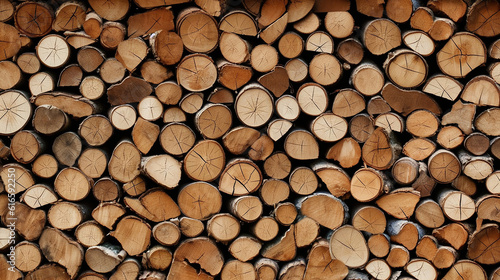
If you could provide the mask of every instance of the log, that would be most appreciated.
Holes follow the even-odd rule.
[[[330,239],[330,254],[335,258],[343,262],[346,266],[350,268],[354,268],[362,266],[366,264],[368,260],[369,252],[366,242],[362,234],[357,230],[351,226],[343,226],[335,231],[332,235]]]

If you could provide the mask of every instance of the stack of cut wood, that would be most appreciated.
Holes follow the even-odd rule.
[[[338,279],[500,280],[500,103],[500,2],[496,0],[333,0],[154,0],[22,1],[0,0],[0,217],[0,279],[160,280],[207,279],[235,280]]]

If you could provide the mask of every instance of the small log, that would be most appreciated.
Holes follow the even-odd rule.
[[[29,1],[30,2],[22,3],[17,6],[14,15],[14,20],[16,28],[22,33],[30,37],[31,38],[44,36],[52,30],[52,23],[54,19],[54,12],[51,6],[46,3],[41,3]],[[30,19],[35,19],[31,22]]]
[[[16,268],[23,272],[29,272],[34,270],[39,267],[42,260],[42,253],[38,245],[34,243],[27,241],[23,241],[15,245],[15,249],[16,261]]]
[[[108,177],[103,177],[98,180],[95,183],[93,187],[92,192],[94,196],[97,200],[101,202],[106,201],[113,201],[118,200],[121,196],[121,189],[117,182],[114,181]]]
[[[406,130],[416,137],[430,137],[436,134],[439,127],[440,122],[436,115],[429,111],[425,110],[416,110],[409,114],[406,120]]]
[[[181,232],[184,236],[192,238],[195,237],[199,236],[205,229],[204,223],[198,220],[186,217],[182,217],[179,224]]]
[[[460,175],[461,167],[460,163],[457,157],[452,153],[448,151],[444,150],[438,150],[430,157],[428,161],[429,173],[436,181],[443,183],[450,183]]]
[[[19,51],[22,46],[21,37],[18,30],[13,26],[2,22],[0,25],[0,29],[2,33],[1,37],[3,41],[0,46],[4,49],[4,52],[0,55],[0,59],[4,60],[12,57],[16,55]]]
[[[69,46],[65,39],[58,35],[47,35],[40,40],[38,44],[36,49],[36,53],[42,64],[50,68],[58,68],[66,64],[69,59],[70,55],[70,51]]]
[[[260,242],[256,238],[246,235],[241,235],[233,241],[229,247],[229,251],[233,257],[242,262],[246,262],[251,260],[257,256],[262,246]]]
[[[134,216],[126,216],[120,220],[116,226],[115,230],[109,233],[110,235],[117,239],[120,243],[123,249],[130,255],[138,255],[146,250],[150,243],[151,229],[149,225],[144,221]]]
[[[286,68],[278,65],[270,72],[263,75],[259,77],[258,82],[266,88],[273,93],[274,96],[278,98],[282,95],[288,90],[290,86],[288,74]]]
[[[109,120],[105,116],[99,115],[92,115],[83,120],[80,124],[78,131],[79,135],[91,146],[98,146],[102,145],[108,141],[111,137],[113,132],[113,128]]]
[[[144,59],[148,53],[148,49],[146,43],[140,38],[132,38],[123,41],[118,44],[116,52],[115,57],[118,61],[122,63],[125,68],[131,72],[134,72],[137,67]]]
[[[380,127],[382,128],[389,133],[392,132],[400,132],[404,131],[405,128],[404,121],[401,116],[395,113],[391,112],[387,113],[385,113],[381,114],[374,119],[374,124],[376,127]]]
[[[64,230],[71,230],[90,217],[90,213],[89,209],[85,205],[72,203],[70,202],[62,201],[54,203],[47,212],[47,219],[51,226],[57,229]]]
[[[42,184],[36,184],[27,189],[21,196],[20,201],[24,203],[34,209],[42,207],[46,205],[52,204],[56,202],[58,198],[56,194],[53,189],[46,185]]]
[[[182,123],[178,123],[174,122],[169,124],[162,128],[159,136],[159,140],[160,144],[165,151],[170,154],[175,155],[181,155],[189,151],[190,147],[191,149],[195,143],[195,135],[193,131],[189,127]]]
[[[390,237],[391,242],[396,242],[394,243],[401,244],[409,250],[414,250],[418,242],[422,237],[424,233],[423,229],[418,224],[404,220],[389,220],[387,227],[387,232]]]
[[[121,62],[120,62],[115,58],[107,58],[101,65],[99,69],[99,74],[103,81],[109,84],[113,84],[122,81],[125,75],[126,69]]]
[[[363,63],[356,67],[353,71],[350,78],[350,82],[354,87],[357,90],[362,94],[366,96],[372,96],[376,94],[381,90],[384,85],[384,76],[378,67],[371,63]]]
[[[457,223],[450,223],[439,228],[433,230],[432,235],[437,238],[441,242],[450,245],[457,250],[459,250],[466,244],[469,237],[469,233],[468,229],[464,225]]]
[[[438,243],[437,239],[433,236],[429,235],[424,235],[419,241],[416,247],[416,255],[419,257],[424,258],[430,261],[432,261],[436,255],[437,253],[438,247]]]
[[[318,180],[314,172],[310,169],[306,167],[298,167],[291,172],[289,178],[289,184],[291,189],[296,193],[302,195],[308,195],[313,193],[317,189],[318,185]]]
[[[341,117],[351,117],[357,114],[362,112],[366,107],[365,101],[362,95],[358,92],[354,90],[350,89],[343,89],[338,91],[333,102],[332,111],[335,114]]]
[[[136,145],[136,146],[143,154],[147,154],[150,150],[156,141],[159,135],[160,135],[160,131],[159,126],[144,119],[139,117],[136,122],[132,131],[132,137],[133,141]]]
[[[272,217],[268,216],[264,216],[264,217],[259,218],[256,223],[252,226],[251,230],[252,234],[260,240],[265,242],[273,240],[278,235],[279,231],[279,225],[276,220]]]
[[[103,229],[97,222],[93,220],[89,220],[80,224],[75,230],[75,238],[82,246],[87,247],[95,246],[100,244],[104,241],[105,233]]]
[[[217,69],[214,63],[211,58],[205,55],[201,54],[193,54],[184,57],[179,63],[177,69],[177,83],[186,89],[190,91],[203,91],[211,87],[215,82],[217,78]]]
[[[420,194],[416,191],[411,188],[399,188],[377,199],[376,204],[383,210],[388,214],[398,219],[407,219],[413,215],[416,205],[420,199]]]
[[[143,13],[137,13],[127,18],[127,33],[129,37],[135,37],[146,36],[155,32],[161,30],[169,31],[174,29],[174,16],[172,11],[168,8],[164,7],[165,8],[158,8],[147,11]]]
[[[272,206],[284,201],[289,197],[290,191],[289,185],[284,181],[276,179],[265,179],[259,191],[260,197],[264,204]]]
[[[19,91],[15,90],[10,90],[4,91],[0,94],[0,101],[2,101],[0,108],[6,112],[4,116],[0,120],[0,127],[3,127],[0,130],[0,135],[12,135],[24,128],[25,125],[29,122],[32,112],[32,108],[25,94]]]
[[[419,165],[414,159],[406,157],[402,157],[395,162],[391,170],[392,176],[395,181],[399,184],[403,185],[407,185],[411,184],[416,180],[419,173]]]
[[[70,201],[79,201],[83,199],[88,196],[93,185],[93,180],[85,175],[82,171],[76,168],[72,167],[67,167],[59,172],[55,179],[54,184],[54,189],[59,196],[64,199]]]
[[[220,47],[221,53],[226,60],[233,63],[240,63],[247,62],[250,58],[251,46],[248,42],[237,35],[233,33],[223,32],[220,36]]]
[[[196,144],[186,155],[184,159],[184,170],[189,177],[196,180],[213,181],[220,175],[224,167],[225,159],[224,152],[221,146],[217,142],[210,140],[204,140]]]
[[[47,72],[38,72],[30,77],[28,82],[29,86],[30,94],[31,92],[32,96],[36,96],[42,93],[49,92],[54,90],[56,85],[54,77],[49,73]]]
[[[334,230],[342,226],[345,222],[348,212],[347,206],[342,201],[330,194],[322,193],[317,193],[310,195],[303,198],[298,201],[297,206],[301,214],[309,217],[316,221],[319,224],[327,228]],[[323,209],[320,212],[319,209]]]
[[[387,264],[389,263],[381,259],[372,259],[366,264],[365,269],[365,271],[369,273],[372,277],[375,277],[372,279],[382,280],[386,280],[390,278],[392,272],[391,267]]]
[[[268,72],[272,70],[276,66],[278,62],[278,51],[274,47],[265,44],[261,44],[254,47],[250,54],[250,62],[253,69],[259,72]]]
[[[390,250],[390,242],[389,237],[385,234],[373,234],[368,238],[367,245],[371,253],[376,257],[382,258],[388,255],[388,254]]]
[[[250,160],[241,158],[239,158],[231,161],[227,164],[225,169],[222,173],[220,177],[219,188],[220,191],[231,195],[239,196],[248,194],[256,191],[260,186],[262,182],[262,174],[258,166]]]
[[[299,56],[300,56],[304,49],[305,43],[303,39],[302,39],[300,35],[294,32],[288,32],[283,35],[279,40],[278,48],[281,55],[289,59],[295,58]]]
[[[342,68],[340,63],[336,57],[330,54],[326,53],[321,53],[314,56],[309,65],[309,74],[313,81],[320,84],[324,86],[328,86],[336,83],[340,78],[342,74]]]
[[[361,232],[360,232],[353,227],[348,225],[347,225],[335,230],[330,239],[330,253],[332,257],[337,259],[343,262],[347,267],[352,268],[356,268],[364,265],[368,262],[369,252],[366,241]]]
[[[363,206],[354,210],[352,214],[352,226],[358,230],[367,232],[373,234],[380,234],[384,232],[386,228],[386,219],[384,214],[379,208],[372,206]]]
[[[465,32],[460,32],[455,34],[436,55],[438,65],[443,73],[456,78],[461,78],[466,76],[472,70],[485,63],[486,59],[486,48],[483,42],[473,34]],[[458,59],[452,56],[457,51],[460,53]]]
[[[355,139],[347,137],[342,139],[329,149],[326,156],[326,159],[332,159],[338,161],[340,165],[344,168],[350,168],[358,164],[361,157],[361,148]]]
[[[311,167],[316,174],[326,186],[329,192],[336,197],[341,197],[347,193],[352,189],[351,185],[350,176],[343,170],[339,167],[331,163],[324,161],[316,161]]]
[[[298,21],[293,24],[294,29],[303,34],[309,34],[315,31],[319,27],[320,23],[320,21],[318,17],[315,13],[309,13],[309,14],[305,16],[305,17]]]
[[[426,60],[421,56],[418,53],[407,50],[399,50],[389,53],[384,65],[384,69],[386,74],[393,83],[404,88],[411,88],[419,86],[426,80],[428,72],[428,66]]]
[[[166,270],[170,266],[172,259],[172,253],[168,248],[158,245],[152,247],[142,254],[142,264],[144,268],[149,269],[153,269],[162,271]]]
[[[324,22],[326,30],[335,38],[345,38],[352,34],[354,27],[354,19],[350,13],[345,11],[339,11],[335,12],[328,12],[325,17]]]
[[[288,226],[292,224],[296,219],[298,214],[298,211],[293,203],[289,202],[285,202],[281,203],[278,203],[275,207],[273,211],[273,216],[278,223],[282,225]]]
[[[443,147],[447,149],[452,149],[456,148],[462,144],[465,138],[465,136],[463,132],[458,127],[454,126],[444,126],[439,132],[437,136],[437,142]]]
[[[163,221],[154,226],[152,230],[152,234],[155,240],[162,245],[169,246],[176,245],[179,241],[181,237],[181,231],[178,225],[170,221]]]
[[[307,258],[307,263],[305,273],[303,279],[307,280],[316,279],[334,279],[338,280],[343,279],[347,276],[348,272],[348,268],[340,261],[332,258],[329,252],[329,245],[327,240],[323,239],[319,239],[318,241],[313,244]]]
[[[426,275],[426,279],[429,279],[436,280],[438,276],[438,272],[431,262],[423,259],[412,259],[405,267],[405,269],[411,276],[419,278],[420,275]]]
[[[363,146],[362,151],[362,158],[365,163],[370,166],[374,168],[379,170],[383,170],[387,169],[391,167],[395,161],[401,150],[401,146],[398,144],[394,138],[393,133],[388,133],[381,128],[377,128],[368,138]]]
[[[486,178],[494,171],[493,166],[493,159],[489,155],[481,156],[473,156],[464,151],[458,153],[458,156],[462,165],[462,170],[464,174],[471,178],[475,180],[482,180]]]
[[[141,158],[139,150],[129,141],[122,141],[117,145],[113,151],[112,155],[108,164],[108,171],[111,177],[115,179],[120,182],[124,183],[129,182],[139,175],[140,172],[139,169],[141,162]],[[127,164],[123,165],[125,161]]]
[[[90,12],[86,14],[85,19],[85,20],[82,25],[83,29],[87,35],[88,34],[92,39],[97,39],[100,35],[102,31],[102,24],[103,26],[102,18],[96,13],[94,12]]]
[[[391,248],[389,253],[386,259],[388,265],[393,268],[400,268],[405,266],[410,260],[410,254],[407,248],[403,246],[397,245],[391,245]]]
[[[151,83],[154,84],[159,84],[170,78],[174,75],[172,71],[156,61],[151,59],[147,59],[141,66],[140,71],[141,75],[146,81]]]
[[[99,204],[92,212],[92,216],[100,225],[104,226],[109,229],[112,229],[114,225],[119,218],[125,214],[125,208],[119,204],[115,202],[105,202]]]
[[[310,245],[318,238],[320,229],[320,225],[314,220],[306,216],[304,216],[295,224],[294,231],[296,246],[300,248]]]
[[[315,31],[310,34],[307,38],[305,48],[306,51],[310,51],[320,53],[333,53],[334,49],[334,42],[332,36],[327,33],[323,31]]]
[[[220,21],[219,26],[220,31],[232,33],[245,36],[256,36],[258,32],[256,23],[254,19],[250,14],[245,11],[241,10],[234,10],[230,11],[223,16]]]
[[[357,141],[362,143],[366,142],[370,135],[374,132],[375,128],[373,121],[367,114],[357,114],[350,120],[349,125],[349,132],[352,137]]]
[[[36,132],[28,130],[24,130],[16,133],[12,138],[10,147],[12,156],[16,161],[21,163],[26,164],[30,163],[35,160],[42,151],[45,150],[46,146],[44,142]]]
[[[296,58],[288,61],[285,66],[288,75],[290,80],[295,82],[299,82],[303,81],[307,78],[308,74],[308,65],[302,60],[298,58]]]
[[[256,84],[249,84],[240,90],[240,92],[237,97],[234,105],[236,114],[242,123],[251,127],[258,127],[264,125],[271,118],[273,111],[273,98],[267,90],[261,86]]]
[[[181,176],[181,163],[171,156],[164,154],[166,155],[161,155],[146,157],[141,158],[141,169],[143,173],[158,184],[168,189],[174,188],[177,186]]]
[[[445,223],[445,219],[442,208],[438,203],[433,200],[429,199],[424,200],[420,201],[415,210],[415,217],[420,224],[428,228],[436,228],[440,227]]]
[[[232,214],[242,221],[248,223],[253,222],[257,220],[261,217],[263,211],[263,207],[262,203],[258,197],[254,196],[241,196],[231,200],[230,205],[230,210]]]
[[[252,76],[253,72],[251,68],[246,66],[235,64],[229,63],[226,61],[220,61],[217,63],[218,71],[218,81],[224,86],[232,90],[236,90],[243,86],[249,82]]]
[[[208,53],[214,50],[218,44],[218,26],[216,20],[210,15],[201,9],[195,8],[188,8],[179,13],[176,23],[176,28],[185,48],[189,51],[195,53]],[[196,26],[196,31],[192,31],[193,26]]]
[[[201,182],[195,182],[183,187],[179,192],[177,202],[183,214],[194,219],[205,220],[209,219],[220,211],[222,204],[222,198],[216,187],[207,183]]]
[[[302,112],[306,113],[307,115],[318,116],[327,110],[328,102],[328,95],[325,89],[321,85],[313,83],[305,83],[298,89],[296,97],[299,105]]]
[[[265,280],[269,280],[276,279],[278,275],[278,270],[279,268],[277,263],[273,260],[265,258],[261,258],[255,262],[254,266],[257,273],[258,279]]]
[[[353,176],[351,182],[350,190],[351,194],[357,201],[362,202],[367,202],[371,201],[375,199],[379,196],[385,191],[389,191],[390,185],[387,178],[377,171],[373,169],[369,168],[361,168],[356,171]]]
[[[0,61],[0,75],[5,78],[0,81],[0,89],[4,90],[9,89],[14,87],[20,83],[22,79],[21,69],[18,66],[18,65],[13,62],[9,61]]]
[[[319,147],[317,142],[312,134],[305,130],[295,130],[288,134],[285,140],[284,148],[287,154],[292,158],[299,160],[305,160],[314,159],[318,158],[319,154]]]
[[[81,171],[87,176],[91,178],[98,178],[102,176],[106,169],[107,163],[107,156],[103,150],[95,148],[88,148],[82,152],[78,160],[78,166]]]
[[[444,215],[448,218],[453,221],[462,221],[466,220],[472,216],[475,212],[475,205],[473,200],[468,196],[462,192],[449,190],[445,190],[439,193],[439,203],[443,211]]]
[[[79,88],[81,94],[86,98],[90,100],[96,100],[102,97],[106,91],[106,87],[104,83],[99,77],[95,76],[86,76],[81,82]]]
[[[91,247],[86,250],[85,255],[85,260],[87,264],[94,271],[101,273],[106,273],[112,271],[117,265],[121,263],[126,256],[126,252],[116,245],[106,243],[101,245]]]
[[[10,170],[15,174],[16,181],[15,179],[14,191],[15,195],[24,191],[35,184],[34,178],[29,170],[18,164],[12,163],[2,165],[4,166],[0,171],[0,176],[2,180],[2,189],[5,190],[5,186],[8,186],[8,173],[9,168],[14,168]]]
[[[470,178],[464,175],[460,175],[458,178],[453,181],[451,185],[458,190],[463,192],[467,195],[472,196],[477,193],[477,189],[476,182]]]
[[[162,115],[163,113],[163,106],[162,104],[156,97],[152,96],[146,96],[141,100],[137,106],[138,113],[140,117],[147,121],[155,121],[159,119]]]
[[[363,42],[366,47],[372,54],[377,55],[381,55],[386,53],[392,49],[397,47],[401,45],[401,32],[398,26],[388,19],[375,19],[375,20],[368,22],[364,29],[363,36]]]

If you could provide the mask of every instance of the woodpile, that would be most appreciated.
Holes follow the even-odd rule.
[[[154,0],[22,1],[0,0],[0,217],[0,274],[2,279],[161,280],[213,279],[230,280],[341,279],[500,280],[500,2],[496,0],[351,0]]]

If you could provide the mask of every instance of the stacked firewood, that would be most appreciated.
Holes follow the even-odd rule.
[[[500,243],[500,2],[496,0],[351,0],[154,0],[22,1],[0,0],[0,217],[0,279],[171,280],[211,279],[232,280],[339,279],[500,280]]]

